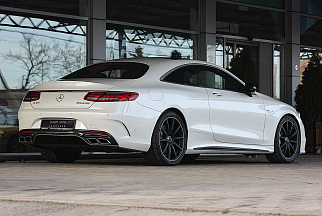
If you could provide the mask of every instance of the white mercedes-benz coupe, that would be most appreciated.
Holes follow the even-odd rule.
[[[192,160],[197,158],[199,154],[214,153],[227,153],[253,155],[264,154],[269,162],[282,163],[292,163],[300,153],[305,153],[305,136],[303,124],[298,113],[293,107],[257,92],[253,85],[245,83],[226,70],[210,63],[194,60],[155,58],[137,58],[109,61],[91,65],[74,72],[56,81],[39,84],[28,92],[24,98],[19,111],[19,141],[23,144],[39,148],[45,159],[51,162],[74,162],[80,155],[82,151],[97,151],[108,152],[129,151],[142,152],[147,162],[152,165],[177,165],[182,159]]]

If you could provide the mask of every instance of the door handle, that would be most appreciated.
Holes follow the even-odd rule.
[[[214,97],[215,96],[219,96],[217,97],[222,96],[222,94],[215,92],[213,92]]]

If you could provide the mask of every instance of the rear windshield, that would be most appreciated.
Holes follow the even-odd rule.
[[[62,79],[85,78],[100,78],[123,79],[136,79],[141,77],[146,73],[149,68],[149,66],[141,63],[125,62],[122,62],[118,63],[102,63],[91,65],[87,67],[78,70],[64,77],[62,77]]]

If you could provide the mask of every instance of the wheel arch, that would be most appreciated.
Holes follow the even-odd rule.
[[[183,114],[179,109],[172,107],[170,108],[169,108],[162,112],[162,113],[159,118],[165,113],[168,112],[172,111],[173,112],[174,112],[180,116],[184,123],[187,130],[187,135],[188,133],[188,129],[186,119]]]
[[[186,129],[187,136],[187,140],[188,140],[189,132],[188,133],[188,128],[187,124],[186,119],[181,111],[177,108],[172,107],[170,108],[169,108],[163,111],[159,116],[156,122],[156,124],[163,115],[164,114],[168,112],[172,112],[171,111],[179,115],[183,121],[184,123],[184,125]],[[152,138],[152,133],[151,135],[151,140]]]
[[[293,118],[296,122],[299,128],[300,128],[300,125],[297,117],[294,115],[290,113],[285,114],[283,117],[285,116],[289,116]]]
[[[300,142],[299,145],[300,145],[299,148],[301,149],[302,144],[301,139],[302,141],[302,133],[300,123],[298,119],[298,117],[291,113],[287,113],[283,115],[280,119],[278,123],[279,124],[283,117],[284,118],[286,116],[292,117],[295,121],[299,129]]]
[[[287,116],[292,117],[295,121],[299,129],[299,130],[301,130],[300,123],[298,119],[298,117],[291,113],[285,113],[285,114],[281,116],[279,120],[277,126],[285,116]],[[301,131],[300,131],[300,135],[301,135]]]

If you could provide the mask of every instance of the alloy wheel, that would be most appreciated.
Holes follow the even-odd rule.
[[[291,158],[295,155],[297,155],[299,146],[299,132],[298,127],[292,118],[288,118],[281,126],[279,134],[279,142],[280,150],[284,157],[287,158]]]
[[[178,159],[184,152],[184,142],[185,136],[183,127],[179,121],[176,118],[172,117],[167,117],[163,122],[160,128],[159,135],[159,139],[161,151],[163,155],[166,159],[170,161],[174,161]]]

